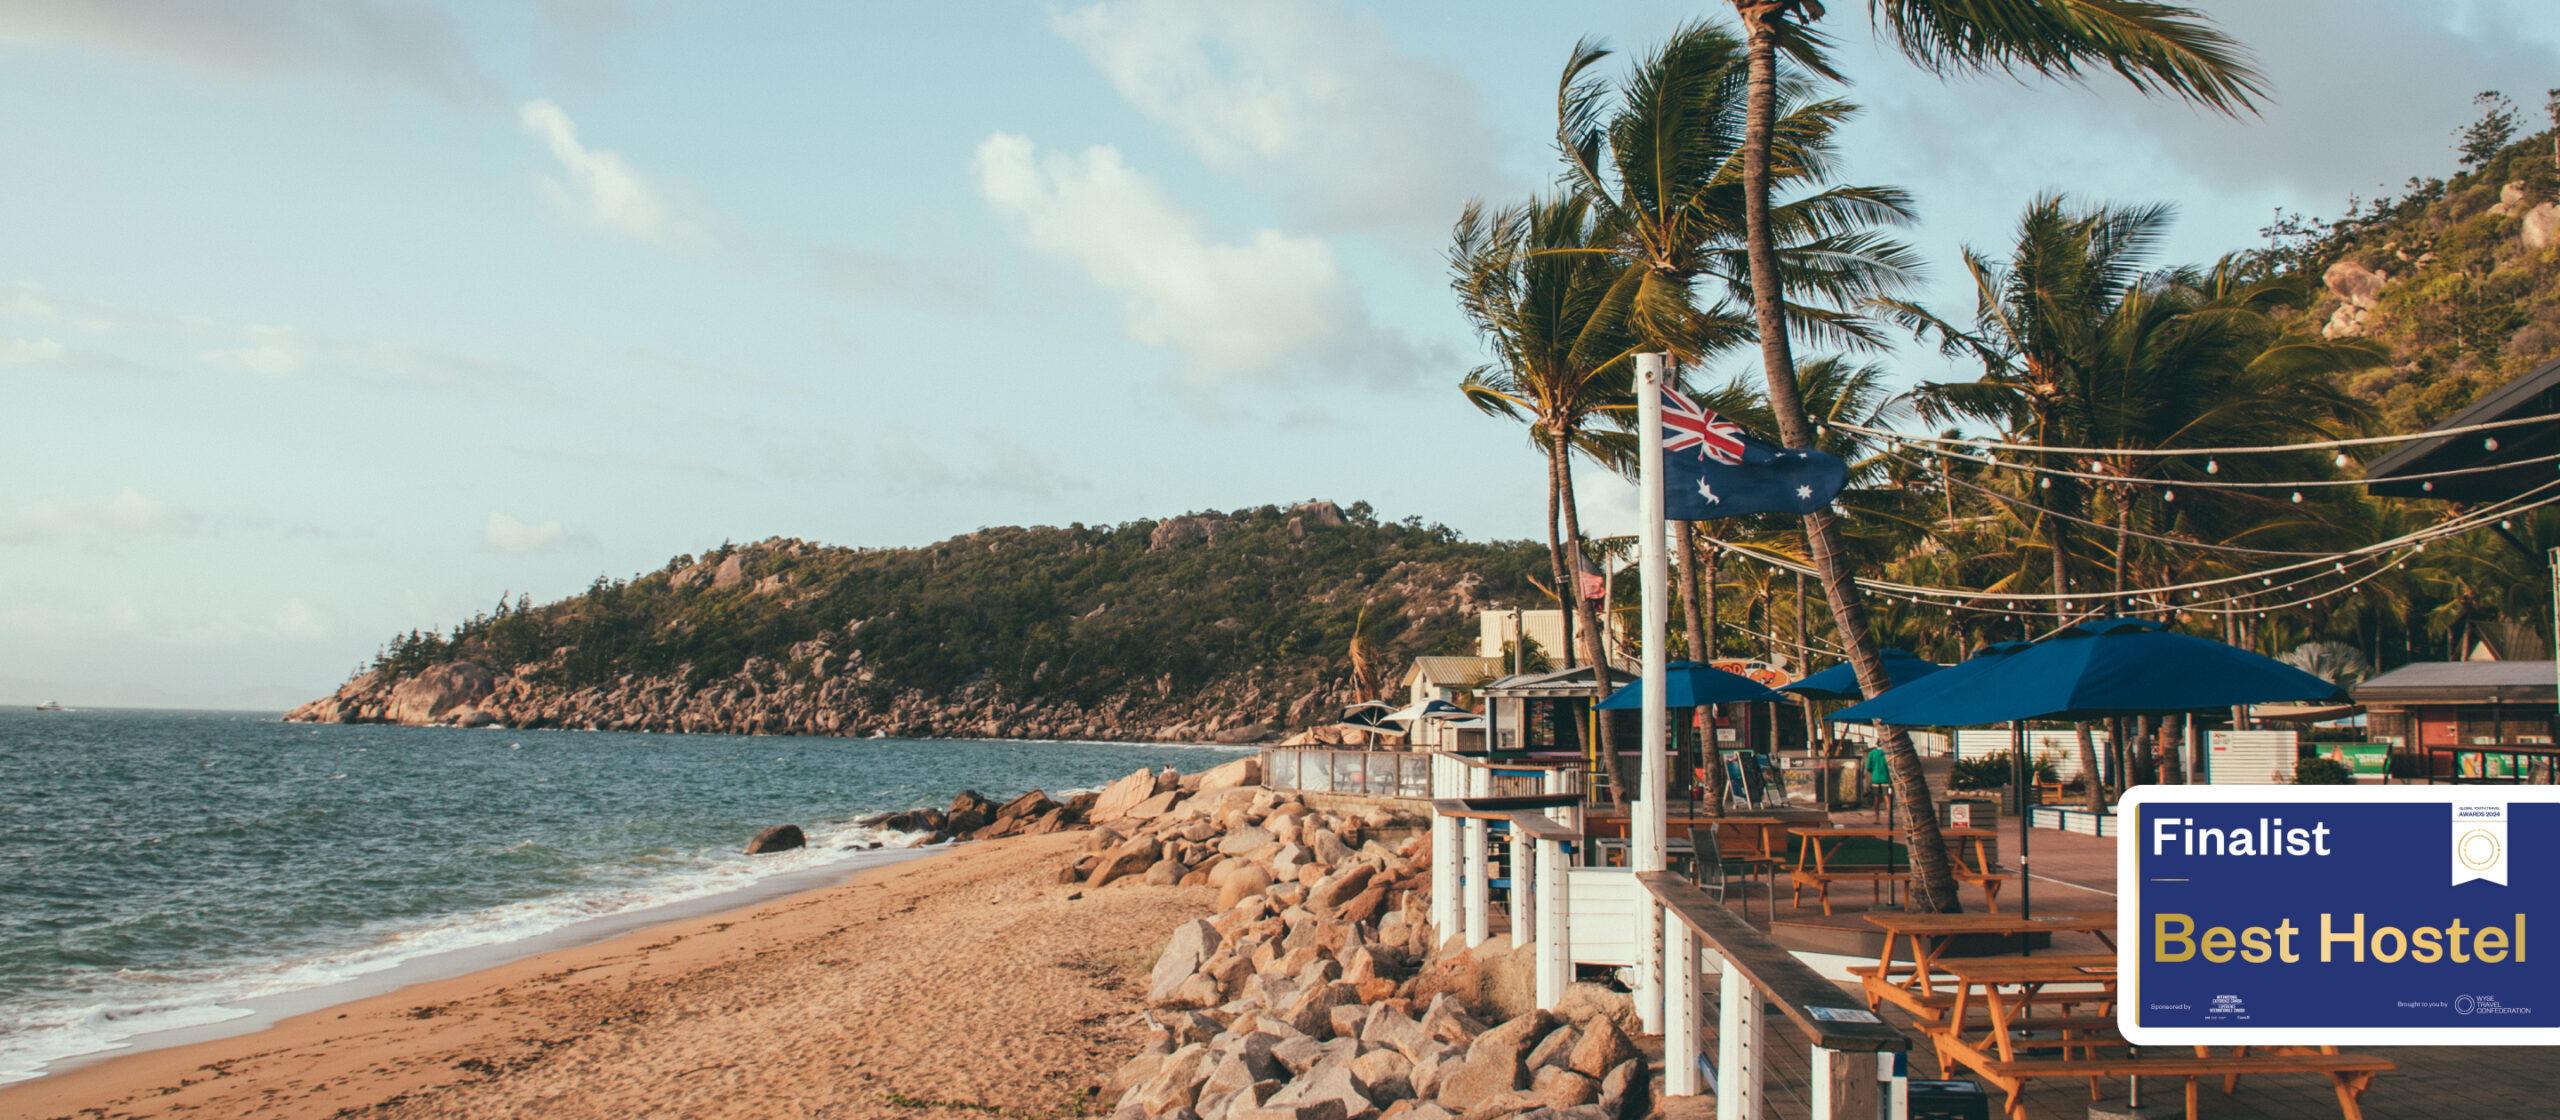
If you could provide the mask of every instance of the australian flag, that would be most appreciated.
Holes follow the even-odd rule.
[[[1666,385],[1663,394],[1665,513],[1669,520],[1698,521],[1773,512],[1805,514],[1825,508],[1846,485],[1848,467],[1840,458],[1818,450],[1790,450],[1745,432],[1740,426],[1701,407]]]

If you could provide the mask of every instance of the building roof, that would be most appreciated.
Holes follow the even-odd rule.
[[[1461,685],[1488,679],[1502,674],[1506,664],[1501,658],[1472,656],[1423,656],[1414,658],[1403,680],[1409,686],[1418,676],[1426,683],[1436,685]]]
[[[2493,702],[2550,704],[2560,697],[2560,664],[2547,660],[2533,661],[2471,661],[2411,663],[2366,681],[2350,690],[2358,703],[2391,702]]]
[[[2514,496],[2555,477],[2549,463],[2522,465],[2521,461],[2560,454],[2560,421],[2459,436],[2442,436],[2405,443],[2370,461],[2365,470],[2369,490],[2376,495],[2463,501],[2497,500]],[[2486,394],[2469,407],[2432,426],[2436,430],[2560,412],[2560,360],[2555,360]],[[2520,464],[2506,469],[2432,479],[2415,479],[2408,476],[2501,464]],[[2493,437],[2498,445],[2493,451],[2486,441]]]
[[[1605,689],[1595,685],[1593,668],[1588,665],[1542,673],[1520,674],[1501,678],[1479,687],[1479,694],[1484,696],[1523,697],[1571,696],[1597,698],[1636,679],[1635,675],[1612,667],[1609,672],[1609,683]]]

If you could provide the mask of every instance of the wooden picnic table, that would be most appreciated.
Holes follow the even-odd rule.
[[[1796,867],[1791,872],[1792,904],[1801,909],[1803,889],[1813,887],[1825,917],[1832,913],[1828,890],[1833,881],[1863,880],[1889,887],[1898,886],[1898,880],[1909,873],[1908,868],[1893,871],[1863,865],[1854,869],[1834,868],[1830,861],[1844,842],[1855,839],[1878,839],[1889,845],[1902,835],[1901,830],[1880,826],[1797,826],[1788,830],[1801,840]],[[1973,863],[1966,864],[1961,846],[1957,850],[1957,878],[1983,887],[1989,908],[1997,913],[1999,892],[2007,877],[1994,866],[1989,845],[2000,835],[1996,830],[1974,827],[1941,829],[1941,836],[1953,841],[1970,841]]]
[[[2006,936],[2044,932],[2090,932],[2111,948],[2118,915],[2113,910],[2062,910],[2039,913],[2030,918],[2015,914],[1871,912],[1862,917],[1884,931],[1885,937],[1878,965],[1853,968],[1852,973],[1860,976],[1870,1010],[1887,1001],[1901,1007],[1925,1025],[1936,1021],[1953,1001],[1952,995],[1937,991],[1940,979],[1939,955],[1965,936]],[[1908,966],[1897,961],[1897,943],[1906,945],[1912,959]]]
[[[2024,1120],[2023,1089],[2031,1079],[2053,1077],[2087,1080],[2091,1100],[2099,1100],[2101,1078],[2153,1076],[2183,1078],[2185,1114],[2191,1120],[2198,1117],[2198,1079],[2219,1076],[2229,1094],[2242,1075],[2317,1072],[2330,1080],[2344,1120],[2362,1120],[2360,1098],[2377,1074],[2397,1068],[2389,1058],[2340,1053],[2336,1047],[2242,1047],[2227,1055],[2215,1055],[2201,1045],[2179,1053],[2138,1052],[2115,1031],[2114,1005],[2118,994],[2115,956],[2093,953],[2014,957],[1945,959],[1937,967],[1952,977],[1955,996],[1943,1019],[1929,1027],[1944,1077],[1959,1063],[2007,1094],[2006,1116]],[[1984,1017],[1980,1023],[1967,1022],[1978,994]],[[2034,1014],[2037,1008],[2055,1009],[2059,1014]]]
[[[1690,829],[1712,825],[1747,834],[1752,838],[1750,849],[1727,852],[1728,856],[1776,861],[1783,858],[1784,850],[1782,839],[1787,829],[1804,824],[1803,818],[1792,819],[1762,815],[1731,815],[1720,817],[1675,814],[1666,818],[1666,829],[1672,840],[1685,840]],[[1586,833],[1593,839],[1623,839],[1629,835],[1631,826],[1629,817],[1593,814],[1585,818]]]

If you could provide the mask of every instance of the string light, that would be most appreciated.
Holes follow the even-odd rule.
[[[2206,468],[2208,474],[2219,474],[2219,469],[2218,460],[2209,459]]]
[[[2337,467],[2344,469],[2350,465],[2349,455],[2342,451],[2335,456],[2334,462]]]
[[[2485,450],[2493,452],[2499,449],[2499,442],[2494,436],[2484,438],[2483,445]]]

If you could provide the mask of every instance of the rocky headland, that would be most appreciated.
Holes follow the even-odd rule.
[[[1544,555],[1530,544],[1470,544],[1435,526],[1378,522],[1363,507],[1314,502],[1098,527],[991,529],[916,549],[846,549],[781,538],[676,558],[663,568],[548,604],[509,600],[447,632],[411,632],[390,642],[367,670],[285,716],[291,721],[714,733],[1252,743],[1330,721],[1340,705],[1378,694],[1413,655],[1467,647],[1478,609],[1523,593]]]

